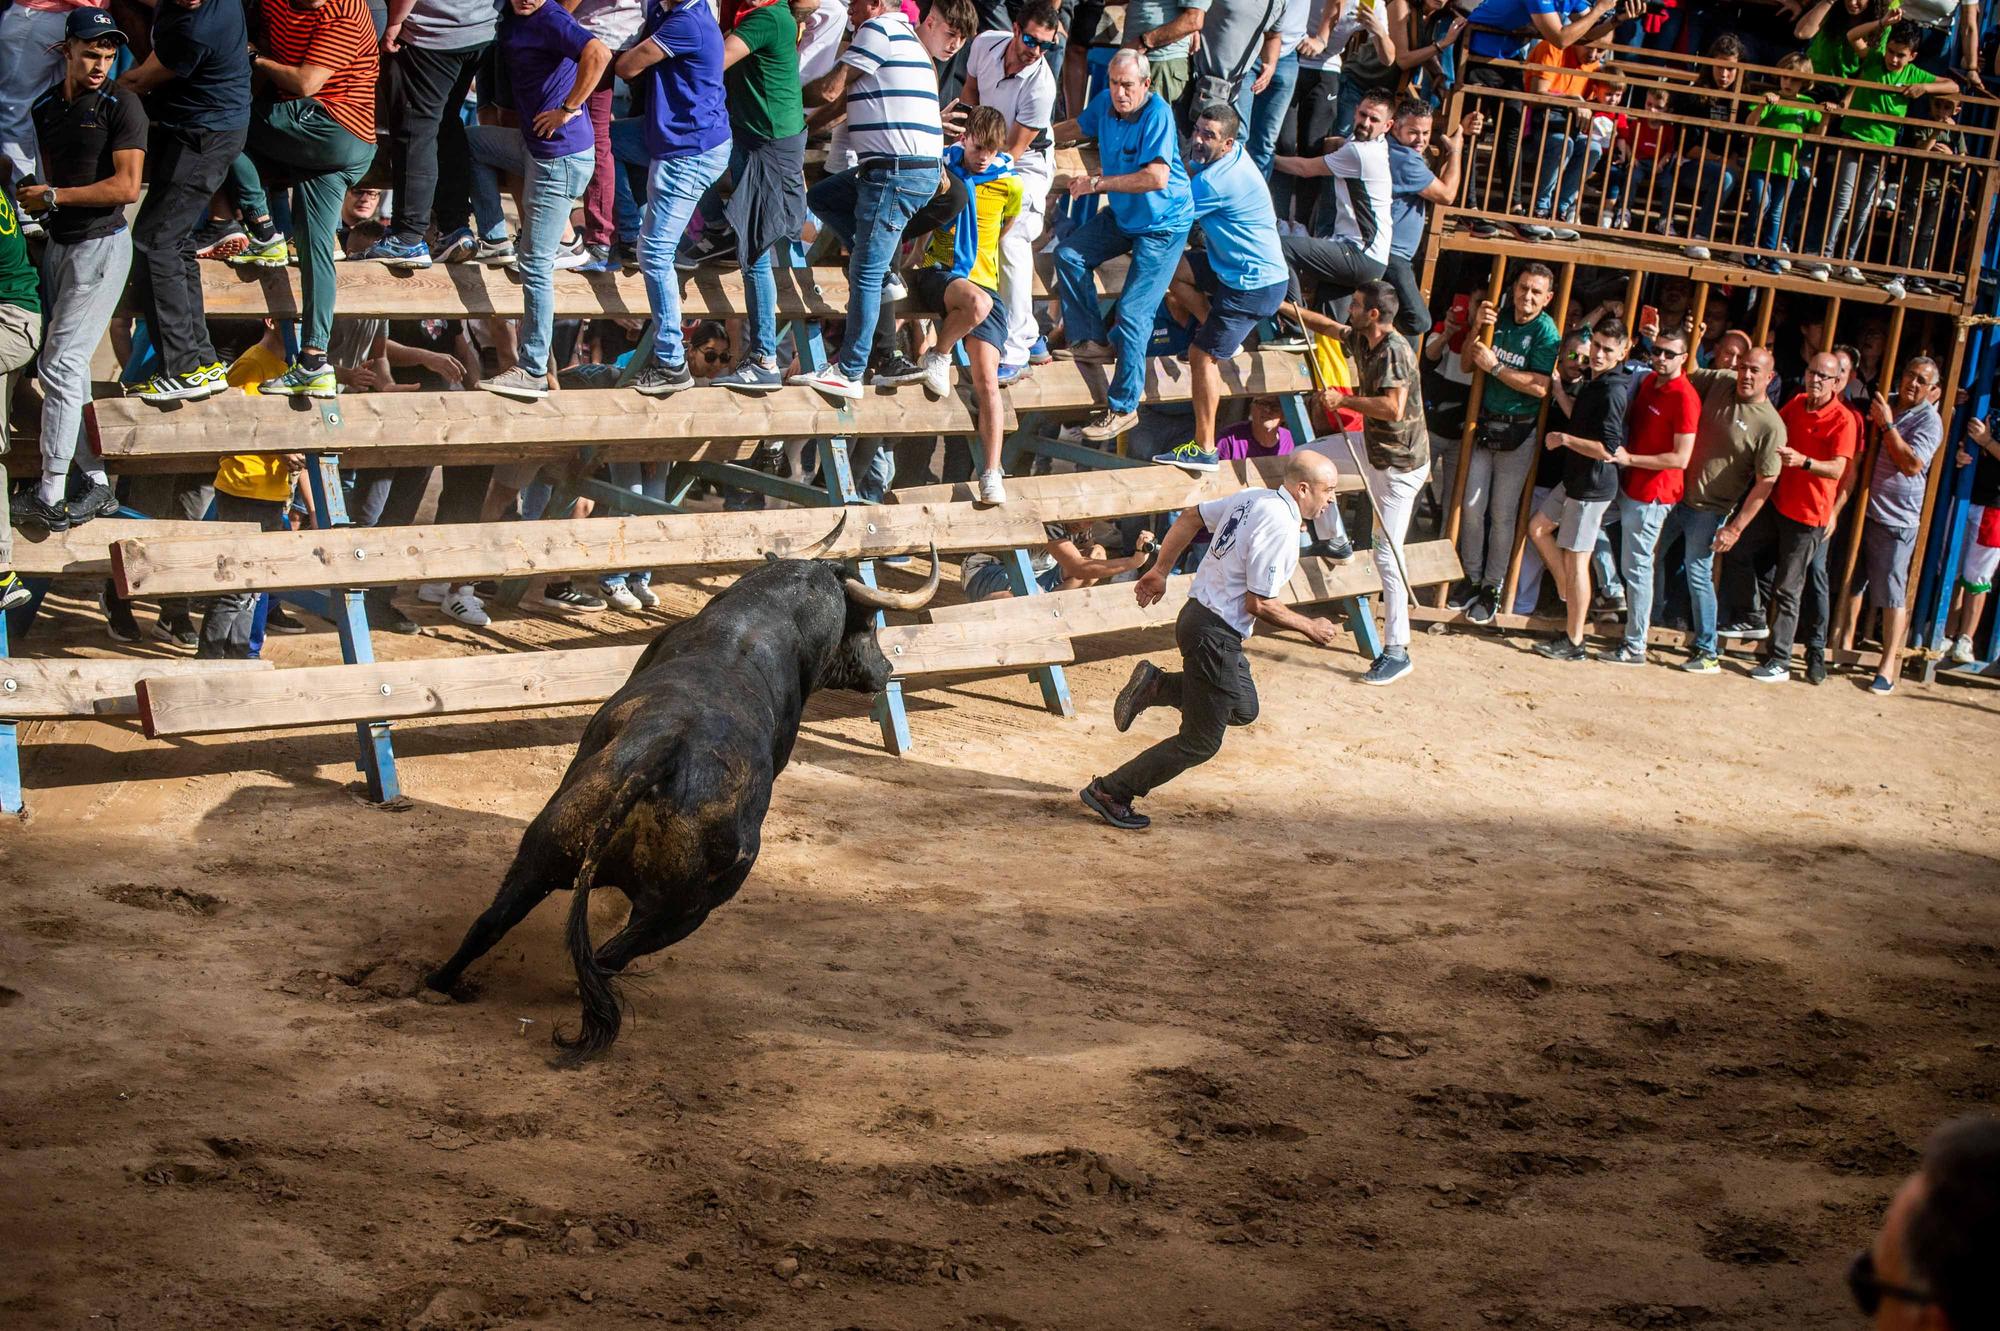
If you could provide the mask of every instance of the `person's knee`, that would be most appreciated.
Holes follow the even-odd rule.
[[[1219,728],[1185,731],[1178,737],[1177,746],[1184,761],[1190,766],[1199,765],[1211,760],[1221,751],[1225,732]],[[1226,724],[1234,724],[1233,718]]]
[[[1247,726],[1256,720],[1260,711],[1259,702],[1254,696],[1246,699],[1239,699],[1232,707],[1226,723],[1233,727]],[[1217,746],[1221,745],[1219,736]]]

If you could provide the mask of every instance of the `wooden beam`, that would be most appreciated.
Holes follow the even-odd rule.
[[[1034,512],[1010,506],[980,509],[968,504],[765,510],[545,521],[269,532],[247,537],[120,540],[112,549],[113,578],[125,596],[162,596],[210,592],[392,585],[407,582],[524,578],[621,569],[755,564],[768,554],[845,559],[925,552],[931,543],[952,553],[1040,544],[1045,538]],[[820,545],[838,527],[830,544]]]
[[[200,537],[235,540],[256,536],[261,530],[256,524],[102,518],[57,534],[18,528],[14,534],[13,568],[22,575],[57,578],[105,577],[111,575],[110,545],[129,538],[164,539]]]
[[[139,709],[134,690],[144,680],[158,678],[204,679],[225,674],[240,680],[248,672],[270,672],[270,663],[259,660],[201,660],[164,658],[120,659],[44,659],[0,658],[0,717],[10,721],[30,719],[71,719],[136,715]]]
[[[1005,670],[1018,671],[1041,665],[1072,663],[1075,655],[1069,637],[1058,635],[1018,636],[1010,625],[984,622],[889,626],[877,631],[877,641],[898,677]]]
[[[1115,366],[1081,364],[1063,359],[1035,369],[1032,375],[1004,392],[1010,404],[1018,413],[1079,411],[1103,404]],[[1312,384],[1305,357],[1297,352],[1246,352],[1221,365],[1223,396],[1279,395],[1312,391]],[[1141,400],[1151,403],[1190,401],[1193,393],[1190,366],[1175,357],[1150,359]]]
[[[1079,521],[1175,511],[1212,499],[1228,497],[1252,485],[1275,486],[1281,482],[1285,461],[1284,457],[1225,462],[1217,473],[1193,474],[1166,465],[1099,471],[1078,471],[1007,479],[1008,511],[1024,508],[1042,522]],[[972,502],[977,493],[971,481],[892,490],[888,501],[894,505]],[[1361,491],[1365,484],[1359,476],[1342,471],[1338,487],[1344,491]]]

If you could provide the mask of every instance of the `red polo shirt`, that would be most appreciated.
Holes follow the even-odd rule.
[[[1628,408],[1626,452],[1633,455],[1672,454],[1675,435],[1696,433],[1701,413],[1701,396],[1684,375],[1667,382],[1650,372],[1634,391]],[[1684,491],[1684,469],[1663,470],[1625,469],[1622,480],[1624,493],[1634,501],[1670,505],[1680,502]]]
[[[1837,397],[1816,411],[1810,407],[1807,396],[1800,392],[1781,409],[1780,416],[1787,429],[1787,446],[1820,463],[1837,457],[1854,458],[1858,451],[1859,431],[1857,414]],[[1781,470],[1772,501],[1781,515],[1812,527],[1824,527],[1831,521],[1840,480],[1806,473],[1802,468],[1788,466]]]

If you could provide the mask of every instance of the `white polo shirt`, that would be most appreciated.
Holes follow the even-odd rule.
[[[1351,140],[1324,158],[1333,178],[1333,192],[1336,209],[1335,235],[1352,243],[1374,261],[1386,264],[1391,255],[1393,232],[1392,212],[1393,180],[1389,159],[1389,142],[1386,136],[1366,142]]]
[[[1007,76],[1004,59],[1014,37],[1010,29],[979,34],[970,42],[965,80],[976,87],[980,104],[997,109],[1010,125],[1036,129],[1038,142],[1046,138],[1052,123],[1057,82],[1045,58],[1038,58],[1016,75]],[[1031,147],[1015,160],[1016,175],[1033,175],[1045,181],[1052,177],[1052,166],[1047,147]]]
[[[1195,576],[1190,595],[1246,638],[1253,634],[1255,622],[1243,606],[1246,592],[1270,599],[1279,596],[1296,571],[1299,561],[1302,514],[1287,491],[1257,486],[1227,498],[1205,502],[1198,507],[1202,522],[1211,534],[1210,549]]]

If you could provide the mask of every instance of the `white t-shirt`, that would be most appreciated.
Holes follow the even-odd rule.
[[[832,71],[837,59],[847,24],[845,9],[821,4],[805,21],[799,43],[799,67],[802,86],[816,81]]]
[[[644,24],[645,8],[644,0],[580,0],[572,16],[594,37],[603,42],[615,54],[630,46]]]
[[[878,156],[941,159],[944,146],[935,66],[905,14],[892,9],[862,24],[838,60],[855,70],[846,100],[847,144],[860,159]]]
[[[1010,29],[979,34],[971,41],[966,67],[966,82],[976,87],[980,103],[998,110],[1012,126],[1022,126],[1045,132],[1052,124],[1057,82],[1045,59],[1038,58],[1019,73],[1008,77],[1005,68],[1005,54],[1014,37]],[[1045,148],[1031,147],[1014,160],[1016,175],[1032,175],[1046,182],[1052,175],[1052,164]]]
[[[1324,158],[1334,178],[1333,193],[1336,205],[1336,235],[1351,242],[1371,259],[1386,264],[1391,255],[1392,235],[1391,209],[1393,189],[1387,136],[1366,143],[1352,140]]]
[[[1246,592],[1269,598],[1279,596],[1296,571],[1299,561],[1302,518],[1297,504],[1285,490],[1253,487],[1230,497],[1200,504],[1200,517],[1211,535],[1209,551],[1195,575],[1191,596],[1246,638],[1253,634],[1255,622],[1243,606]]]

